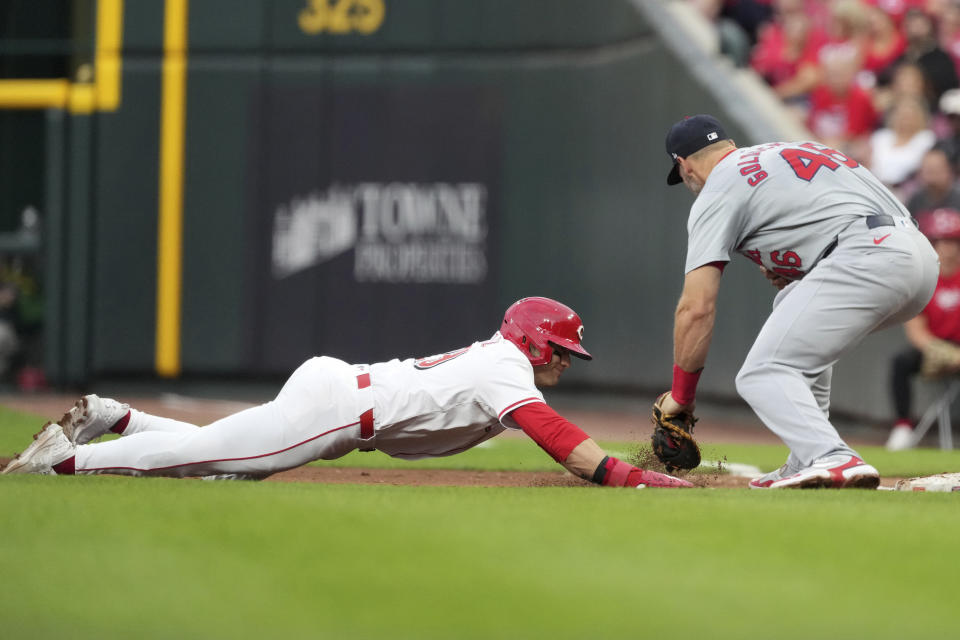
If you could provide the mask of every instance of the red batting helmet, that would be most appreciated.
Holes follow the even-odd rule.
[[[557,301],[543,297],[528,297],[517,301],[506,310],[500,332],[505,338],[518,346],[534,366],[546,364],[551,361],[554,346],[558,346],[583,359],[589,360],[593,358],[580,344],[583,332],[583,324],[580,318],[571,308]],[[531,345],[539,349],[539,357],[534,357],[530,352]]]
[[[960,211],[950,208],[940,208],[927,215],[921,226],[923,232],[930,240],[951,239],[960,239]]]

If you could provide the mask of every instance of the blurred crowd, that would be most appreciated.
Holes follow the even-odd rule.
[[[762,77],[819,141],[838,149],[871,169],[917,215],[944,206],[960,208],[960,195],[955,184],[960,155],[960,0],[691,0],[717,27],[722,49],[738,66],[749,66]]]

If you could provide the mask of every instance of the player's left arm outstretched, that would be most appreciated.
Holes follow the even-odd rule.
[[[672,476],[638,468],[605,453],[601,447],[581,429],[561,416],[545,403],[530,403],[512,411],[510,415],[523,430],[528,435],[555,460],[575,475],[601,485],[627,487],[693,487],[689,482]]]
[[[654,487],[691,487],[692,483],[667,475],[640,469],[606,454],[584,431],[558,414],[545,403],[541,394],[529,385],[539,388],[555,386],[571,362],[571,354],[588,361],[593,357],[582,347],[583,325],[579,316],[568,306],[546,298],[525,298],[512,305],[505,314],[500,334],[521,352],[524,363],[514,350],[496,365],[496,376],[484,376],[488,405],[495,407],[510,407],[497,415],[509,414],[509,418],[560,464],[576,476],[607,486]],[[530,366],[533,374],[530,380]]]

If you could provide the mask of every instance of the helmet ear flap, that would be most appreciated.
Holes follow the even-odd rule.
[[[546,340],[541,344],[532,337],[525,334],[521,334],[520,343],[519,345],[533,366],[537,366],[549,363],[552,357],[553,348]]]
[[[553,346],[549,342],[545,342],[543,346],[537,345],[531,340],[529,340],[527,350],[528,358],[534,366],[546,364],[550,362],[554,351]]]

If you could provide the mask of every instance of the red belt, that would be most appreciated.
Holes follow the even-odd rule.
[[[371,408],[361,414],[359,419],[360,425],[360,437],[365,440],[371,439],[374,435],[374,424],[373,409]],[[371,386],[370,373],[364,373],[357,376],[357,381],[358,389],[363,389]],[[360,447],[359,451],[373,451],[375,447],[366,448]]]

